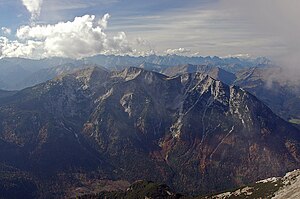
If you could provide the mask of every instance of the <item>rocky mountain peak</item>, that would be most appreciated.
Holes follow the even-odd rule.
[[[19,92],[0,106],[0,134],[1,142],[0,159],[13,166],[34,173],[46,170],[54,175],[63,171],[72,173],[81,170],[88,173],[91,171],[96,175],[104,176],[108,179],[122,179],[130,182],[140,179],[146,179],[162,182],[167,182],[178,191],[194,193],[207,193],[207,190],[218,191],[252,182],[269,177],[280,175],[299,166],[300,158],[300,131],[278,117],[266,106],[249,93],[235,86],[230,86],[203,73],[185,74],[171,77],[139,68],[130,68],[117,72],[111,72],[95,67],[79,71]],[[8,157],[18,157],[24,154],[21,163],[12,160]],[[50,165],[47,169],[43,165]]]

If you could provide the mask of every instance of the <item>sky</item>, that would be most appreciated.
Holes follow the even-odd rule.
[[[174,54],[192,56],[235,56],[240,57],[257,56],[264,56],[276,58],[284,62],[292,60],[293,64],[298,63],[298,58],[300,54],[300,38],[299,34],[300,29],[298,21],[300,17],[297,10],[300,6],[300,0],[154,0],[148,1],[140,0],[12,0],[0,0],[0,57],[11,57],[42,58],[55,56],[75,58],[79,58],[101,54],[135,55],[164,54]]]

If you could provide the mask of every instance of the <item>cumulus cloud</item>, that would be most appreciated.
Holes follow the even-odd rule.
[[[146,46],[152,45],[150,43],[150,42],[140,37],[139,36],[136,40],[137,45]]]
[[[165,53],[170,54],[186,54],[191,52],[191,50],[190,49],[182,48],[179,48],[175,49],[167,49],[165,52]]]
[[[30,13],[31,15],[31,19],[34,20],[38,17],[39,17],[40,14],[43,1],[44,0],[22,0],[22,2],[23,4]]]
[[[20,41],[14,40],[12,41],[5,37],[0,37],[0,57],[19,57],[38,58],[43,52],[43,44],[42,42],[34,41],[30,40],[23,43],[18,42]]]
[[[6,35],[10,35],[11,33],[11,29],[10,29],[6,27],[2,27],[1,29],[2,33]]]
[[[131,47],[124,32],[121,32],[114,36],[110,36],[103,31],[107,28],[109,14],[106,14],[98,21],[94,15],[86,15],[81,17],[77,17],[72,21],[62,22],[52,25],[29,25],[20,27],[17,31],[16,36],[19,39],[15,41],[11,41],[4,37],[0,38],[0,51],[2,56],[17,57],[22,57],[37,58],[58,56],[61,57],[80,58],[100,54],[123,54],[133,52]]]
[[[106,14],[100,19],[98,23],[101,28],[106,29],[108,24],[108,21],[110,17],[110,16],[108,13]]]

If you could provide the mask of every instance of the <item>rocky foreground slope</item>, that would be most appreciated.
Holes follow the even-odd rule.
[[[259,181],[251,185],[243,187],[233,191],[227,192],[212,196],[206,197],[204,198],[219,199],[223,199],[232,198],[230,199],[239,198],[256,199],[260,198],[285,199],[293,199],[300,198],[300,170],[296,170],[286,174],[284,177],[274,177]]]
[[[0,177],[7,184],[0,189],[7,194],[12,193],[14,180],[21,178],[26,182],[19,185],[19,190],[26,192],[32,191],[31,196],[41,197],[60,196],[76,192],[76,187],[83,187],[84,192],[92,192],[102,186],[105,179],[116,183],[111,186],[117,189],[129,183],[142,179],[165,183],[178,192],[193,194],[204,194],[236,187],[269,177],[282,175],[289,171],[300,167],[300,131],[277,116],[254,96],[235,86],[229,86],[206,75],[200,73],[186,74],[171,78],[161,74],[137,68],[129,68],[119,72],[109,72],[101,68],[94,67],[63,76],[20,92],[0,100],[0,153],[1,173],[12,173],[7,180]],[[24,183],[33,189],[24,188]]]
[[[300,170],[296,170],[286,174],[284,177],[274,177],[263,180],[258,181],[251,185],[242,187],[235,190],[230,191],[214,195],[206,196],[193,196],[185,195],[174,192],[171,188],[166,185],[161,184],[157,184],[153,182],[141,181],[137,181],[124,191],[103,192],[89,195],[84,195],[79,198],[83,199],[110,198],[120,199],[143,198],[158,198],[181,199],[246,199],[295,199],[300,198]]]

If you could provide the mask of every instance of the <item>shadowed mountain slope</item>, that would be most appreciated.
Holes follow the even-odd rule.
[[[137,68],[129,68],[119,72],[109,72],[103,68],[94,67],[61,76],[42,84],[21,91],[12,96],[0,100],[0,161],[29,174],[39,182],[48,186],[39,186],[42,191],[58,183],[63,184],[65,179],[59,178],[61,173],[70,175],[76,172],[101,176],[101,179],[133,181],[143,179],[166,183],[179,192],[201,194],[228,189],[268,177],[282,175],[286,172],[300,167],[300,131],[277,116],[266,106],[251,94],[235,86],[229,86],[202,73],[186,74],[171,78],[161,74]]]

